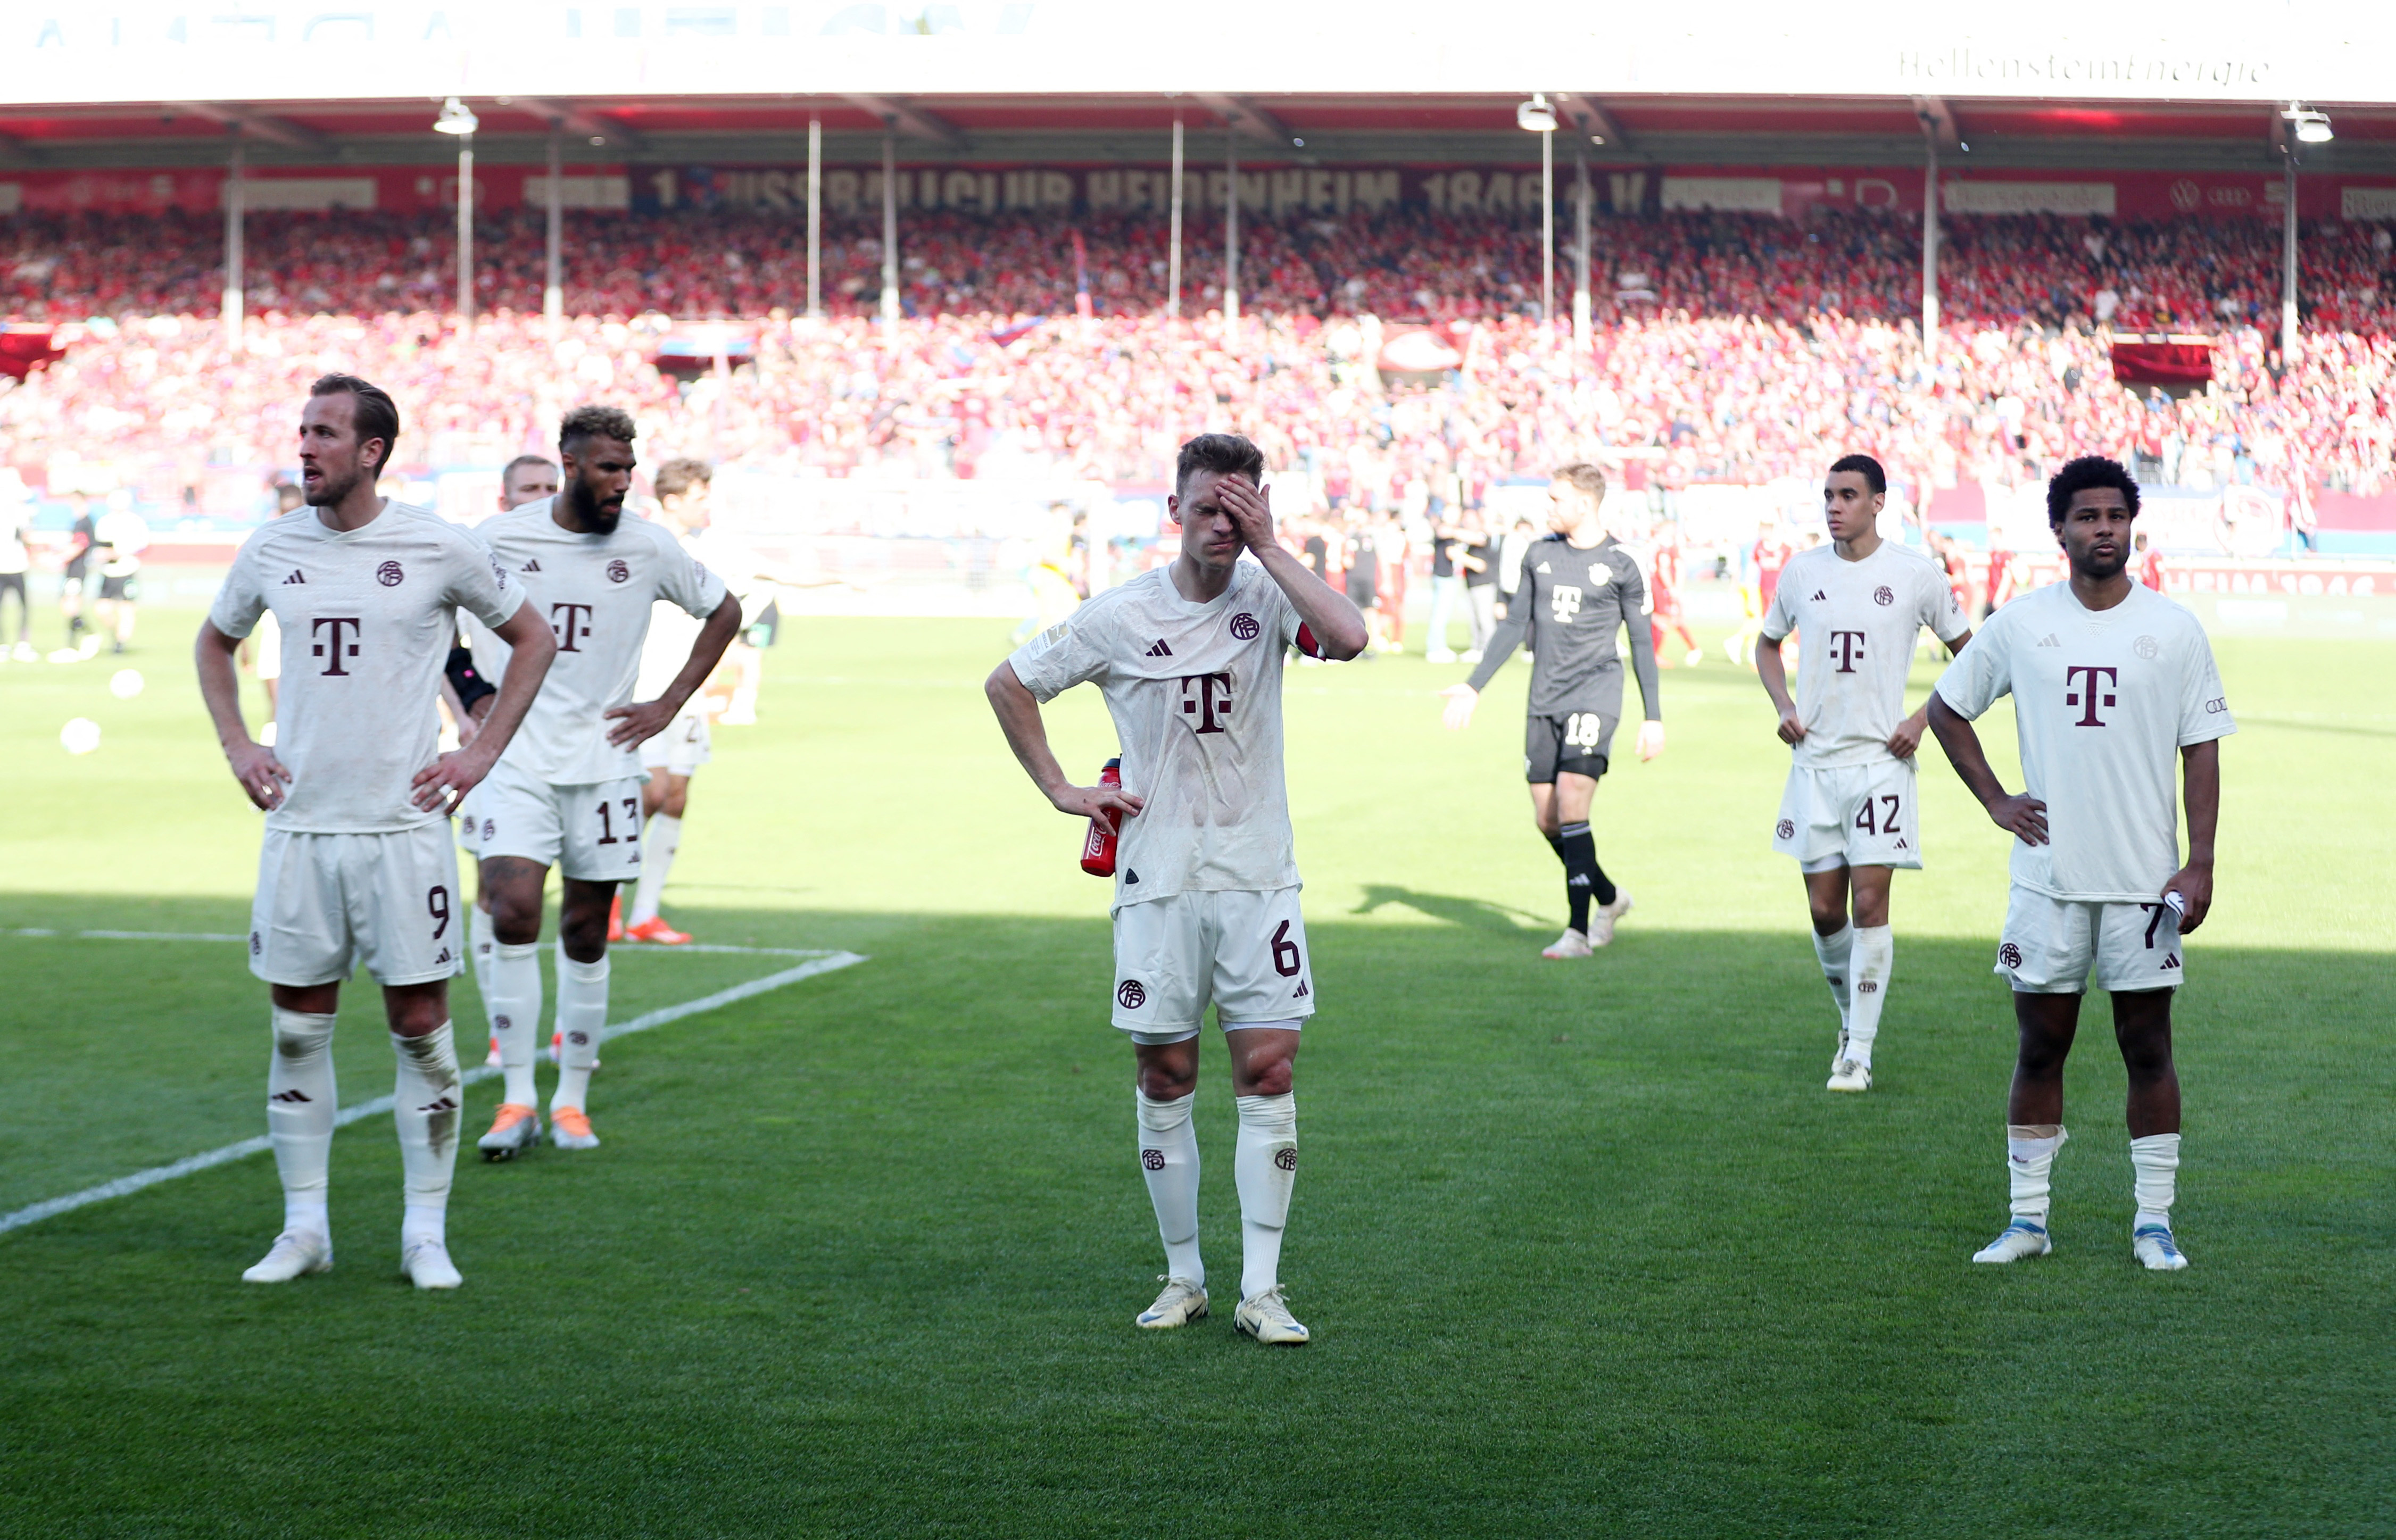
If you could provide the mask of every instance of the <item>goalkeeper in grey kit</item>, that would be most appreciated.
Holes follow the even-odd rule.
[[[1551,959],[1585,957],[1612,939],[1616,922],[1632,907],[1631,896],[1611,882],[1598,863],[1589,816],[1598,780],[1605,774],[1624,698],[1617,635],[1628,626],[1630,652],[1645,711],[1636,744],[1641,760],[1653,759],[1665,747],[1657,674],[1647,615],[1651,605],[1639,564],[1604,529],[1601,509],[1606,483],[1600,468],[1581,462],[1561,468],[1551,478],[1551,533],[1524,552],[1519,582],[1507,600],[1507,614],[1469,682],[1448,688],[1444,721],[1452,731],[1469,725],[1480,693],[1518,647],[1528,641],[1535,658],[1528,702],[1524,767],[1536,821],[1565,869],[1570,917],[1565,932],[1541,954]]]

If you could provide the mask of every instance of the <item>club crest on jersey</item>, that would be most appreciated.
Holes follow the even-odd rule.
[[[631,574],[627,563],[620,559],[610,561],[606,570],[606,575],[612,583],[622,583],[628,580]]]
[[[1875,588],[1872,597],[1875,603],[1882,606],[1889,606],[1893,604],[1895,596],[1891,588],[1884,585]]]
[[[2132,650],[2139,659],[2151,661],[2159,656],[2160,644],[2157,639],[2150,635],[2141,635],[2134,641]]]
[[[1261,628],[1255,617],[1251,614],[1244,612],[1234,616],[1230,623],[1230,630],[1234,638],[1244,642],[1253,640],[1259,635]]]
[[[1138,980],[1126,978],[1118,986],[1117,998],[1120,1006],[1126,1010],[1138,1010],[1145,1004],[1148,997],[1145,988]]]
[[[1792,838],[1796,829],[1792,819],[1781,818],[1776,826],[1776,835],[1779,840],[1786,841]]]
[[[404,579],[404,570],[398,561],[386,561],[378,567],[376,574],[377,579],[383,587],[397,587]]]
[[[1610,564],[1601,561],[1591,564],[1589,569],[1589,578],[1593,584],[1602,587],[1614,582],[1617,575]]]
[[[1998,961],[2001,966],[2010,969],[2018,969],[2023,963],[2023,954],[2017,945],[2009,941],[2002,944],[1998,950]]]

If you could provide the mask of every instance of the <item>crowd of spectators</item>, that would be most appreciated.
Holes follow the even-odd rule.
[[[2120,221],[2044,216],[1955,217],[1945,221],[1940,280],[1944,315],[1960,326],[2068,324],[2189,329],[2272,324],[2281,290],[2279,226],[2268,219]],[[1600,323],[1661,313],[1798,321],[1818,312],[1892,322],[1919,312],[1920,234],[1914,219],[1892,215],[1820,213],[1806,219],[1688,213],[1594,221],[1591,259],[1592,312]],[[1535,312],[1541,294],[1541,250],[1537,225],[1410,211],[1244,222],[1240,285],[1244,306],[1258,312],[1484,320]],[[1084,282],[1096,313],[1148,316],[1164,306],[1168,273],[1166,224],[1153,216],[909,213],[899,226],[901,299],[908,316],[1071,313]],[[786,215],[688,211],[659,214],[573,214],[564,245],[566,309],[573,314],[757,317],[806,308],[804,228]],[[215,312],[223,286],[221,226],[193,215],[20,215],[0,223],[0,310],[27,320]],[[454,225],[442,215],[257,213],[246,221],[246,305],[253,314],[376,316],[448,308],[455,297]],[[2370,336],[2396,328],[2396,259],[2386,226],[2321,221],[2303,232],[2302,295],[2310,325]],[[539,312],[546,248],[539,217],[520,213],[485,219],[476,234],[479,311]],[[822,296],[832,315],[871,314],[880,303],[883,257],[879,222],[832,219],[822,246]],[[1220,227],[1193,219],[1184,241],[1184,310],[1198,314],[1222,300]],[[1571,291],[1572,252],[1559,251],[1559,301]]]

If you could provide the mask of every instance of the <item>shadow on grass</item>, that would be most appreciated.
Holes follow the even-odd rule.
[[[280,1219],[271,1163],[248,1161],[0,1239],[12,1307],[0,1361],[0,1531],[43,1534],[485,1533],[536,1525],[581,1533],[2151,1533],[2158,1511],[2257,1533],[2286,1529],[2285,1494],[2301,1491],[2311,1533],[2358,1532],[2380,1521],[2386,1403],[2392,1086],[2375,998],[2383,958],[2198,949],[2181,1018],[2190,1129],[2180,1219],[2196,1268],[2163,1281],[2131,1268],[2119,1062],[2092,1038],[2071,1069],[2073,1144],[2057,1166],[2057,1255],[2032,1267],[1975,1270],[1963,1258],[2001,1222],[2009,1013],[1980,943],[1906,942],[1871,1096],[1824,1095],[1830,1007],[1804,936],[1638,929],[1586,965],[1551,965],[1498,907],[1388,887],[1367,897],[1441,923],[1313,923],[1322,1001],[1299,1068],[1300,1169],[1283,1274],[1318,1340],[1300,1353],[1258,1350],[1228,1329],[1238,1269],[1231,1101],[1211,1042],[1197,1106],[1216,1317],[1178,1334],[1136,1332],[1159,1261],[1131,1124],[1128,1053],[1108,1025],[1104,920],[690,909],[680,917],[710,941],[855,948],[872,962],[611,1045],[592,1098],[603,1150],[459,1168],[450,1233],[469,1287],[454,1298],[417,1296],[395,1279],[398,1174],[388,1122],[362,1122],[336,1138],[332,1200],[341,1268],[283,1290],[234,1282]],[[236,1090],[237,1135],[258,1130],[263,1012],[238,949],[0,939],[0,1043],[16,1082],[80,1075],[79,1126],[99,1146],[203,1070]],[[113,929],[237,929],[239,904],[91,906],[62,897],[0,904],[0,923]],[[615,1013],[773,962],[625,951]]]
[[[1404,907],[1443,923],[1487,932],[1512,935],[1523,928],[1521,922],[1529,921],[1535,929],[1544,921],[1541,916],[1480,898],[1424,893],[1397,884],[1372,883],[1364,885],[1362,902],[1349,913],[1365,917],[1391,905]]]

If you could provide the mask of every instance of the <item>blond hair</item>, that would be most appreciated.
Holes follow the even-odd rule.
[[[1587,462],[1576,462],[1555,469],[1551,479],[1566,483],[1594,502],[1602,502],[1607,485],[1604,472],[1599,466]]]

